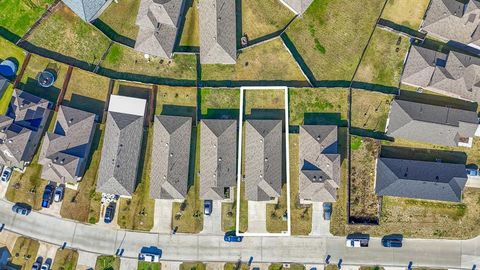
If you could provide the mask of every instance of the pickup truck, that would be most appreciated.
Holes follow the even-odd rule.
[[[354,234],[355,235],[351,235],[347,236],[346,243],[346,247],[355,247],[353,248],[362,247],[368,247],[369,241],[369,237],[368,235]]]

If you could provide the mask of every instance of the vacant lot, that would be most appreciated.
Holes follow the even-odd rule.
[[[383,94],[381,93],[363,90],[353,89],[352,92],[352,127],[368,131],[379,132],[384,132],[388,115],[390,109],[390,105],[393,95]]]
[[[78,187],[78,190],[66,189],[65,195],[60,213],[62,217],[75,220],[82,222],[87,222],[94,224],[98,222],[100,215],[100,206],[101,194],[96,192],[96,184],[97,174],[101,156],[102,144],[103,146],[104,125],[99,125],[95,133],[90,152],[90,159],[85,173]]]
[[[50,4],[54,2],[53,0],[33,0],[29,1],[19,0],[4,0],[0,2],[0,10],[2,11],[0,14],[0,27],[3,27],[14,34],[20,37],[24,35],[30,27],[43,13],[47,9]]]
[[[185,17],[184,27],[182,32],[179,46],[199,46],[199,29],[198,6],[198,0],[191,0],[192,5],[187,7],[187,11]]]
[[[403,62],[409,48],[410,43],[408,38],[388,31],[377,28],[368,47],[361,64],[356,74],[355,79],[357,81],[365,82],[387,86],[397,87],[399,83],[400,78],[403,67]]]
[[[78,69],[74,69],[62,104],[68,106],[96,114],[101,120],[107,99],[109,84],[109,80],[108,78]]]
[[[135,23],[140,3],[140,1],[136,0],[121,0],[123,1],[114,2],[108,6],[108,7],[101,15],[99,19],[110,27],[114,31],[118,34],[129,38],[135,40],[138,32],[138,28]]]
[[[143,53],[138,52],[131,48],[117,44],[113,44],[105,60],[100,67],[107,69],[107,71],[103,70],[104,73],[108,72],[108,70],[116,72],[122,72],[121,77],[125,79],[135,80],[138,74],[161,78],[166,78],[180,80],[196,80],[196,59],[195,55],[175,55],[171,60],[154,57],[146,59]]]
[[[428,0],[388,0],[387,4],[383,13],[382,18],[386,19],[398,24],[404,25],[411,28],[415,30],[419,28],[422,20],[427,8],[430,1]]]
[[[16,239],[15,245],[11,253],[12,255],[12,259],[11,264],[18,266],[21,269],[30,269],[37,258],[37,254],[39,247],[39,241],[35,240],[21,236]]]
[[[225,118],[229,117],[238,118],[240,99],[240,93],[239,89],[235,89],[227,88],[223,89],[203,88],[200,93],[201,95],[200,104],[202,117],[213,118]]]
[[[18,88],[25,91],[33,94],[39,97],[44,98],[54,103],[56,103],[59,94],[63,85],[65,77],[67,72],[68,66],[54,61],[46,58],[41,57],[36,55],[32,55]],[[56,78],[54,85],[48,88],[44,88],[39,85],[37,79],[40,72],[45,70],[50,71]]]
[[[279,38],[266,43],[246,49],[239,54],[236,65],[202,65],[202,80],[207,81],[292,81],[307,82],[293,58],[288,52]]]
[[[374,190],[375,160],[380,150],[380,142],[370,138],[364,138],[351,135],[351,147],[352,151],[351,155],[351,192],[350,205],[351,216],[363,220],[376,220],[379,213],[378,200]]]
[[[295,21],[287,31],[288,36],[292,41],[306,63],[312,71],[317,80],[350,80],[371,32],[380,13],[384,1],[380,0],[362,1],[339,0],[337,1],[327,0],[315,1],[304,14],[302,19]],[[362,10],[362,16],[357,16],[359,10]]]
[[[58,249],[56,253],[52,268],[52,270],[75,270],[76,268],[77,263],[79,254],[76,250],[68,249]]]
[[[243,0],[241,4],[242,6],[242,32],[246,34],[250,40],[256,39],[283,29],[294,16],[295,14],[277,0],[265,0],[261,1],[251,0]]]
[[[39,47],[40,47],[89,63],[97,64],[109,45],[110,40],[94,27],[80,19],[68,8],[61,3],[58,9],[37,28],[35,30],[29,38],[28,41]]]
[[[310,88],[293,88],[289,90],[289,95],[290,125],[313,124],[333,124],[342,126],[346,126],[347,112],[347,89],[343,88],[334,88],[328,89],[320,88],[316,89]]]
[[[120,259],[119,257],[111,256],[98,256],[97,259],[95,267],[95,270],[119,270],[120,268]]]
[[[284,90],[244,90],[244,114],[246,115],[253,114],[252,110],[259,109],[266,109],[266,110],[270,109],[279,110],[277,109],[284,110],[285,108],[285,103]]]
[[[158,90],[156,98],[155,109],[155,115],[163,114],[184,115],[190,115],[195,114],[195,109],[197,105],[197,89],[192,87],[178,87],[158,86]]]

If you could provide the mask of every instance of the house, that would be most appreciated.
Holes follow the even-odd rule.
[[[245,185],[245,192],[247,200],[254,201],[269,201],[280,197],[282,185],[282,160],[283,156],[282,133],[282,120],[247,120],[245,124],[245,173],[244,177]]]
[[[189,166],[190,158],[192,117],[174,116],[161,115],[154,118],[154,134],[150,178],[150,196],[155,199],[176,199],[181,200],[185,199],[188,189]]]
[[[172,58],[175,44],[179,30],[181,19],[185,6],[185,0],[166,0],[162,1],[150,0],[141,0],[139,9],[136,20],[136,25],[140,26],[135,45],[135,50],[151,55],[153,55],[165,58]]]
[[[235,64],[237,55],[236,46],[236,18],[235,1],[229,0],[203,0],[199,2],[199,14],[200,48],[200,60],[201,64]]]
[[[445,41],[450,41],[450,40],[476,47],[480,46],[480,31],[479,27],[480,19],[480,2],[476,0],[431,0],[429,7],[421,27],[421,30],[426,31],[430,35]]]
[[[327,125],[301,125],[299,133],[299,196],[302,201],[313,202],[335,202],[337,198],[337,191],[340,181],[340,154],[338,154],[337,141],[337,126]]]
[[[111,4],[112,0],[62,0],[73,12],[83,20],[87,22],[91,22],[100,16],[107,7]]]
[[[461,202],[463,190],[467,181],[466,165],[460,164],[422,161],[390,158],[377,158],[376,171],[375,193],[380,196],[389,196],[418,199],[431,200],[454,202]]]
[[[301,15],[306,11],[313,1],[314,0],[281,0],[279,1],[283,4],[293,12],[298,15]]]
[[[472,147],[473,137],[480,134],[478,117],[476,112],[419,103],[401,100],[393,100],[387,122],[386,135],[396,138],[402,138],[414,141],[417,141],[448,146],[457,146]]]
[[[211,119],[207,120],[202,120],[200,124],[200,199],[207,200],[221,200],[230,198],[230,193],[236,184],[237,148],[237,120],[230,120]]]
[[[10,81],[6,78],[0,74],[0,96],[2,96],[5,90],[6,90],[10,83]]]
[[[13,92],[6,115],[0,115],[0,164],[11,167],[15,167],[22,170],[30,163],[35,153],[38,146],[50,112],[50,102],[26,92],[16,89]]]
[[[476,102],[480,102],[480,58],[453,51],[448,52],[447,54],[414,45],[412,45],[407,58],[404,68],[401,81],[405,84],[417,87],[421,87],[438,93]]]
[[[60,106],[58,112],[56,121],[53,132],[48,132],[44,138],[39,158],[39,164],[43,165],[41,177],[48,180],[63,184],[68,183],[75,183],[81,179],[85,171],[95,130],[95,114],[65,106]]]
[[[137,174],[139,167],[139,162],[143,137],[143,129],[146,100],[142,99],[115,95],[111,95],[107,114],[101,159],[99,166],[96,191],[98,192],[128,197],[135,191],[137,181]]]
[[[9,266],[8,265],[11,258],[11,254],[7,247],[5,246],[1,247],[0,248],[0,269],[2,270],[7,269],[9,270],[14,268]]]

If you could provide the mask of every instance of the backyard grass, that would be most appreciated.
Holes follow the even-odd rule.
[[[11,97],[13,93],[13,85],[11,84],[9,84],[5,90],[0,100],[0,114],[4,115],[7,112],[9,104],[10,104]]]
[[[290,125],[313,124],[333,124],[341,126],[345,126],[347,117],[347,89],[341,88],[335,88],[329,89],[319,88],[315,89],[311,88],[291,88],[289,91],[289,111]]]
[[[189,183],[188,192],[185,200],[181,203],[175,201],[172,205],[172,227],[174,228],[178,227],[177,232],[186,233],[198,233],[202,231],[203,227],[203,204],[199,197],[200,182],[199,173],[198,175],[200,160],[200,125],[195,128],[192,128],[192,137],[191,139],[192,143],[190,149]]]
[[[58,249],[56,253],[52,268],[52,270],[75,270],[76,268],[77,263],[79,254],[76,250],[68,249]]]
[[[65,193],[60,212],[61,217],[94,224],[98,222],[100,215],[101,194],[96,192],[96,182],[98,169],[100,161],[105,125],[98,125],[94,136],[90,153],[90,159],[85,173],[78,187],[78,190],[68,189],[70,188],[65,189]]]
[[[42,98],[46,99],[56,104],[57,99],[59,95],[64,82],[68,67],[67,65],[45,58],[33,54],[26,68],[23,76],[18,87],[20,89]],[[55,82],[52,87],[47,88],[41,87],[38,83],[37,79],[40,72],[45,70],[50,71],[56,78]]]
[[[352,135],[352,141],[361,140],[361,143],[358,147],[352,148],[351,159],[351,189],[350,208],[351,216],[358,219],[377,220],[378,214],[378,198],[374,192],[375,174],[375,160],[379,153],[380,149],[380,142],[374,139],[357,137]]]
[[[296,48],[314,75],[316,80],[350,80],[379,15],[384,1],[382,0],[360,1],[339,0],[335,1],[331,0],[319,0],[313,2],[309,8],[303,15],[302,19],[297,20],[287,29],[287,34],[294,44]],[[360,9],[363,15],[359,16],[357,14]]]
[[[111,256],[98,256],[97,259],[95,267],[95,270],[119,270],[120,268],[120,259],[119,257]]]
[[[61,3],[58,8],[36,29],[28,39],[28,41],[35,45],[76,59],[87,63],[96,64],[99,62],[103,54],[109,46],[110,40],[93,26],[85,22],[75,15],[69,8]]]
[[[281,39],[276,39],[263,44],[243,50],[239,55],[235,65],[202,65],[202,81],[240,81],[244,80],[251,81],[296,81],[303,82],[307,85],[306,80],[297,64],[282,43]]]
[[[183,108],[182,110],[189,111],[195,111],[195,107],[197,106],[197,89],[192,87],[176,87],[162,86],[158,86],[158,90],[156,100],[155,115],[163,114],[167,114],[172,113],[172,110],[179,110]],[[177,108],[174,107],[177,106]]]
[[[282,265],[284,264],[274,263],[269,266],[268,270],[301,270],[305,270],[305,266],[301,264],[294,263],[290,264],[290,267],[288,268],[286,268]]]
[[[194,81],[196,78],[196,59],[195,55],[185,54],[176,55],[170,60],[157,57],[151,57],[147,60],[143,53],[138,52],[131,48],[117,44],[113,44],[101,66],[102,68],[107,70],[100,70],[100,72],[106,73],[110,71],[117,72],[122,72],[122,78],[128,80],[128,79],[135,80],[138,76],[138,74],[161,78],[170,78],[180,80],[189,80]]]
[[[98,119],[102,119],[105,103],[107,99],[109,84],[109,79],[80,69],[74,69],[66,92],[62,104],[70,107],[97,114]]]
[[[25,52],[19,47],[18,47],[12,43],[1,37],[0,38],[0,48],[2,48],[2,50],[0,50],[0,61],[11,58],[17,65],[17,73],[19,69],[20,71],[21,65],[22,65],[25,58]],[[5,3],[10,2],[8,1],[1,1],[0,6],[0,10],[4,10],[1,7]],[[8,13],[1,13],[0,16],[0,20],[3,15]],[[12,14],[7,14],[10,15]]]
[[[224,264],[224,270],[245,270],[249,270],[249,268],[248,264],[242,263],[239,268],[237,263],[228,262]],[[238,269],[237,268],[238,266]]]
[[[199,263],[201,262],[195,263],[185,262],[180,265],[179,270],[204,270],[206,269],[206,265],[203,263]]]
[[[143,261],[139,261],[138,264],[137,270],[161,270],[161,263],[155,263]]]
[[[142,150],[144,150],[140,158],[139,170],[140,170],[141,179],[131,199],[120,198],[119,202],[118,223],[122,229],[150,231],[152,229],[154,221],[154,200],[150,198],[149,191],[150,177],[149,179],[151,162],[150,162],[153,139],[153,127],[144,134]]]
[[[311,205],[304,205],[300,204],[299,191],[299,134],[289,134],[290,158],[290,203],[291,233],[293,235],[307,235],[311,232],[312,226],[312,209]]]
[[[354,79],[357,81],[365,82],[387,86],[397,87],[399,83],[400,78],[403,67],[403,62],[409,48],[410,43],[408,38],[382,29],[377,27],[359,68]]]
[[[241,12],[242,20],[242,32],[246,34],[250,40],[253,40],[278,31],[285,27],[288,23],[296,15],[277,0],[264,0],[260,1],[254,0],[242,0],[242,14]]]
[[[199,28],[198,5],[198,0],[192,0],[192,5],[188,7],[185,17],[184,27],[182,32],[180,41],[179,46],[192,46],[199,47]]]
[[[390,108],[390,103],[394,96],[376,92],[354,89],[352,91],[352,127],[368,131],[379,132],[384,132]]]
[[[389,20],[395,23],[403,25],[415,30],[419,28],[422,21],[427,8],[430,1],[428,0],[388,0],[387,4],[382,15],[382,18]]]
[[[238,118],[239,109],[240,101],[240,93],[239,89],[233,89],[227,88],[223,89],[203,88],[200,93],[201,95],[200,104],[202,117],[222,118],[227,117],[233,117]]]
[[[123,0],[116,2],[112,2],[107,8],[101,15],[99,19],[110,27],[114,31],[120,35],[127,37],[134,40],[137,38],[138,28],[135,23],[140,3],[140,1],[136,0]]]
[[[28,1],[22,0],[2,0],[0,3],[0,10],[2,11],[0,15],[0,27],[3,27],[14,34],[20,37],[24,35],[27,31],[44,12],[54,1],[52,0],[32,0]]]
[[[18,266],[22,269],[30,269],[37,258],[37,253],[40,245],[38,241],[23,236],[19,236],[16,241],[13,249],[11,253],[12,255],[12,259],[11,264]]]
[[[284,90],[244,90],[244,114],[246,115],[253,114],[252,110],[254,111],[257,109],[277,109],[285,110]]]

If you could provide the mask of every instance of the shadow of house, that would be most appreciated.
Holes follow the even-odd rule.
[[[239,109],[209,109],[211,108],[207,109],[207,114],[203,114],[202,113],[201,118],[208,119],[238,119],[239,117]]]
[[[380,153],[380,157],[389,158],[403,159],[423,161],[427,161],[431,162],[440,161],[446,163],[465,164],[467,160],[467,156],[466,153],[457,151],[451,151],[431,149],[427,149],[407,147],[382,146]]]
[[[135,44],[135,40],[132,39],[128,37],[122,35],[117,32],[113,29],[107,24],[102,21],[102,20],[98,18],[93,21],[90,23],[94,26],[104,34],[110,39],[118,43],[122,44],[131,48],[134,48]]]
[[[447,107],[471,111],[477,111],[478,106],[478,102],[471,102],[466,100],[458,99],[446,96],[440,95],[436,95],[425,93],[419,93],[411,91],[401,91],[399,96],[397,96],[397,99],[402,100],[413,102],[426,104],[438,106]]]
[[[38,84],[38,80],[35,78],[31,78],[29,77],[25,83],[21,82],[18,84],[17,88],[34,95],[45,99],[55,104],[60,93],[60,89],[54,86],[53,85],[47,88],[42,87]]]
[[[394,141],[394,138],[388,136],[383,132],[375,131],[377,130],[366,129],[355,127],[351,127],[350,132],[350,134],[363,137],[368,137],[380,140],[393,141]]]
[[[347,127],[347,120],[341,118],[341,114],[336,112],[332,113],[309,112],[308,112],[304,113],[304,125],[335,125],[341,127]]]

